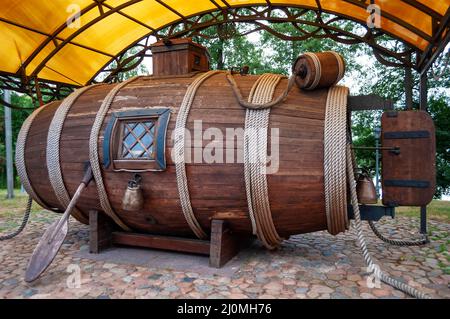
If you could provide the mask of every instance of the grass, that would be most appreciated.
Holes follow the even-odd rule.
[[[14,191],[15,199],[6,199],[7,193],[5,189],[0,189],[0,232],[17,227],[20,222],[26,207],[28,196],[26,193],[21,193],[19,189]],[[33,202],[32,212],[36,212],[42,210],[42,209],[37,203]]]
[[[450,222],[450,201],[433,200],[427,207],[427,216],[431,219],[448,222]],[[412,217],[420,217],[420,207],[397,207],[396,210],[396,215]]]
[[[25,193],[21,193],[20,190],[15,190],[15,198],[10,200],[6,199],[6,189],[0,189],[0,220],[6,220],[23,212],[26,205],[28,195]],[[450,222],[450,201],[433,200],[428,207],[427,212],[428,218],[436,220]],[[420,218],[420,208],[416,207],[398,207],[396,210],[396,215],[403,216]],[[41,208],[35,203],[33,203],[33,211],[39,211]]]

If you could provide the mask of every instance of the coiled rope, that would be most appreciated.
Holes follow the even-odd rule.
[[[346,107],[347,103],[348,88],[341,86],[334,86],[329,89],[326,105],[324,137],[324,169],[325,203],[328,231],[334,235],[347,230],[349,223],[347,213],[346,151],[347,137]]]
[[[98,144],[99,134],[105,118],[111,105],[119,91],[124,87],[141,77],[134,77],[116,85],[108,94],[103,101],[96,115],[94,123],[92,127],[89,142],[89,157],[95,181],[96,184],[101,206],[104,212],[118,225],[125,231],[132,231],[127,225],[126,226],[114,211],[109,201],[108,195],[106,191],[102,176],[98,150]]]
[[[63,179],[60,161],[60,140],[63,127],[66,117],[75,101],[84,93],[89,90],[103,84],[95,84],[97,85],[88,86],[77,90],[68,96],[59,106],[54,115],[49,128],[47,139],[47,146],[46,153],[48,174],[51,185],[58,200],[65,210],[71,201],[70,196],[65,186]],[[71,213],[75,218],[82,222],[87,224],[89,222],[85,215],[75,207],[74,208]]]
[[[253,231],[268,249],[275,249],[284,240],[278,234],[273,221],[269,200],[266,170],[267,160],[268,128],[269,124],[270,108],[259,109],[258,106],[267,104],[271,102],[276,88],[283,76],[275,74],[263,74],[258,79],[253,86],[249,95],[248,102],[255,106],[253,109],[247,108],[245,122],[244,149],[244,172],[245,184],[249,213],[252,224]]]
[[[392,245],[399,246],[421,246],[426,244],[430,241],[429,240],[427,235],[422,235],[423,238],[415,240],[395,240],[385,237],[377,228],[374,222],[372,221],[368,221],[368,223],[371,229],[376,236],[382,241]]]
[[[347,101],[348,89],[337,86],[330,88],[327,103],[327,108],[325,124],[325,145],[333,146],[336,153],[327,158],[327,153],[333,152],[326,147],[324,164],[325,168],[325,176],[327,179],[327,173],[331,174],[328,178],[342,178],[342,168],[344,171],[344,181],[348,179],[351,201],[355,218],[355,226],[357,233],[357,241],[369,270],[370,274],[381,280],[381,281],[414,297],[427,300],[429,296],[411,286],[393,278],[384,272],[375,264],[367,247],[366,241],[362,231],[362,225],[356,189],[356,185],[354,169],[354,158],[351,148],[351,144],[347,141],[342,147],[342,135],[346,142],[348,137],[347,132]],[[347,203],[346,184],[342,185],[342,181],[328,181],[329,189],[325,191],[326,196],[331,189],[331,196],[326,203],[328,213],[328,204],[342,205]],[[340,211],[336,212],[333,209],[331,216],[332,230],[345,229],[336,227],[345,227],[345,221],[340,214]],[[337,139],[338,145],[331,144],[329,139],[335,140],[333,134],[340,137]],[[344,188],[341,192],[337,192],[336,185]],[[342,166],[342,160],[344,160],[344,166]],[[345,169],[348,173],[345,177]],[[337,173],[335,170],[341,171]]]
[[[45,105],[38,108],[25,120],[20,130],[17,138],[15,159],[17,171],[21,182],[25,190],[38,204],[44,208],[49,210],[53,210],[40,198],[34,190],[28,177],[26,165],[25,160],[25,150],[28,134],[31,126],[34,120],[39,114],[42,111],[47,107],[57,102],[55,101],[49,104]]]
[[[231,87],[236,98],[241,106],[248,109],[265,109],[273,107],[277,105],[282,102],[286,98],[293,86],[295,82],[295,75],[292,75],[289,79],[287,88],[283,92],[282,94],[275,99],[271,98],[268,102],[262,103],[261,104],[253,103],[251,100],[245,101],[233,76],[231,72],[227,72],[226,77]]]
[[[31,211],[32,204],[33,200],[31,196],[28,196],[27,206],[26,207],[24,215],[22,221],[21,225],[15,231],[11,233],[6,235],[0,236],[0,241],[8,240],[13,238],[20,234],[24,229],[29,219]]]
[[[185,94],[176,119],[174,148],[175,152],[175,163],[177,183],[181,206],[183,214],[189,226],[197,237],[203,239],[207,237],[207,235],[199,223],[194,214],[191,204],[186,174],[185,157],[185,131],[188,115],[198,89],[204,81],[212,76],[224,72],[222,71],[209,71],[198,76],[189,86]]]

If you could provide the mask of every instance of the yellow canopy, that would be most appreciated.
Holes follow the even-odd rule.
[[[115,56],[140,39],[165,27],[201,13],[240,6],[269,5],[298,7],[323,11],[364,23],[370,14],[366,9],[371,1],[351,0],[341,1],[325,0],[175,0],[0,0],[0,72],[4,74],[35,76],[41,79],[76,85],[84,85]],[[378,0],[374,2],[381,7],[381,29],[386,33],[401,40],[420,51],[426,51],[435,39],[436,33],[449,10],[450,0]]]

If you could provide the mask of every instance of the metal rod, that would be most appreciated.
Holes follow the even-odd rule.
[[[12,115],[11,108],[7,107],[4,107],[5,134],[6,158],[7,185],[7,198],[10,199],[14,198],[14,187],[13,164],[12,141]],[[4,99],[9,105],[11,102],[11,92],[8,90],[4,90]]]
[[[377,139],[376,147],[357,146],[353,146],[350,148],[354,149],[361,150],[385,150],[398,151],[401,149],[398,147],[381,147],[380,148],[379,143]]]
[[[413,86],[412,71],[410,67],[405,67],[405,80],[404,84],[405,88],[405,106],[406,110],[411,110],[413,105]],[[412,55],[408,54],[408,59],[411,60],[411,56]]]
[[[427,206],[421,206],[420,213],[420,233],[423,234],[427,234]]]
[[[379,182],[379,154],[380,150],[379,143],[379,138],[376,138],[376,175],[376,180],[375,184],[376,188],[376,196],[378,200],[380,195]]]
[[[423,73],[420,78],[420,107],[419,105],[420,110],[427,110],[427,102],[428,98],[427,93],[428,88],[427,85],[428,80],[427,75],[426,73]]]

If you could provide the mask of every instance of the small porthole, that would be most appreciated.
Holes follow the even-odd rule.
[[[167,126],[170,115],[170,110],[166,108],[137,110],[113,113],[110,121],[105,132],[104,145],[104,167],[112,166],[114,170],[123,171],[165,170],[166,166],[165,155],[165,143]]]

